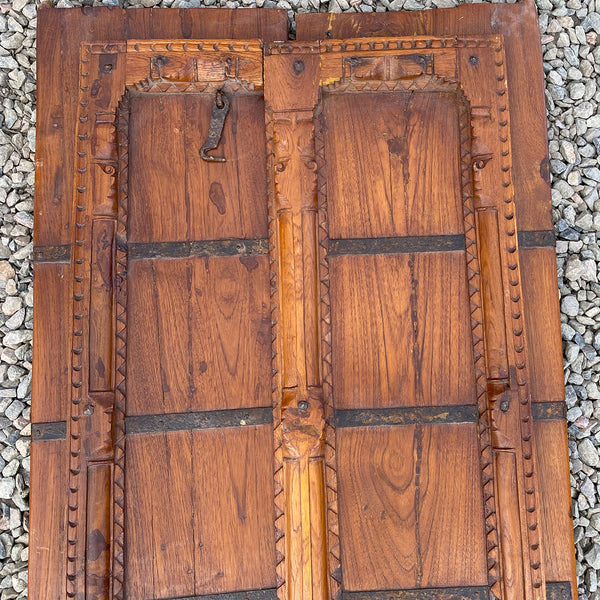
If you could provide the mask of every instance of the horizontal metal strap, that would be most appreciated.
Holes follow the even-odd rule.
[[[562,401],[557,402],[531,402],[532,412],[534,420],[566,419],[566,403]]]
[[[58,422],[34,423],[31,426],[32,441],[38,441],[61,440],[66,439],[67,426],[66,421],[60,421]]]
[[[125,421],[127,434],[138,434],[175,431],[253,426],[272,423],[272,407],[267,407],[178,413],[128,416]]]
[[[518,231],[518,243],[520,248],[550,247],[554,248],[556,243],[554,232],[550,230],[546,230],[542,231]]]
[[[264,238],[257,239],[235,239],[213,240],[166,242],[140,242],[128,243],[127,249],[129,259],[177,258],[197,256],[202,257],[223,256],[256,255],[267,254],[269,250],[268,240]]]
[[[381,591],[364,591],[342,592],[342,600],[489,600],[493,598],[487,586],[473,586],[471,587],[437,588]],[[571,587],[570,582],[546,582],[546,600],[572,600]]]
[[[268,588],[270,589],[251,590],[247,591],[222,593],[171,598],[165,599],[166,600],[277,600],[277,592],[276,588]]]
[[[492,597],[487,586],[467,586],[459,587],[396,590],[370,591],[354,591],[350,592],[346,591],[342,591],[342,600],[491,600]]]
[[[421,236],[366,238],[333,239],[329,240],[328,254],[333,256],[351,254],[382,254],[460,251],[465,251],[465,239],[463,234],[443,235]]]
[[[40,245],[33,248],[33,259],[34,263],[70,263],[71,249],[70,245]]]
[[[335,426],[340,428],[347,427],[423,424],[448,423],[475,423],[478,419],[478,411],[476,405],[461,405],[457,406],[409,407],[337,410],[335,410]]]
[[[572,600],[571,586],[570,582],[546,582],[546,596],[547,600]]]

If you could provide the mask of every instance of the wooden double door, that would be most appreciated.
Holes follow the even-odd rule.
[[[68,231],[68,244],[37,243],[37,307],[54,312],[70,359],[66,370],[50,352],[52,329],[39,328],[36,351],[37,402],[43,388],[56,389],[56,417],[34,416],[32,590],[35,598],[119,599],[370,600],[538,600],[571,598],[572,558],[560,393],[533,405],[526,316],[525,293],[519,247],[547,246],[544,231],[518,232],[512,169],[510,99],[502,34],[422,35],[264,43],[247,34],[227,39],[135,39],[81,42],[72,162],[72,211],[60,227]],[[556,316],[556,295],[540,301],[541,318]],[[265,32],[266,18],[245,28]],[[540,441],[559,446],[540,452]],[[548,263],[537,257],[534,272]]]

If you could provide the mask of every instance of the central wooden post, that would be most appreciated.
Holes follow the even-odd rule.
[[[281,453],[281,493],[284,499],[277,505],[284,515],[284,525],[279,534],[279,597],[283,600],[324,600],[328,597],[324,465],[324,412],[320,360],[318,222],[317,183],[313,111],[318,99],[319,45],[304,45],[279,44],[270,48],[265,59],[265,100],[267,104],[267,126],[271,136],[271,166],[274,184],[271,217],[274,269],[278,283],[276,302],[279,308],[275,348],[278,366],[276,398],[276,441]]]

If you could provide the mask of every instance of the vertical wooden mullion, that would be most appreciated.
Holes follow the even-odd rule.
[[[279,373],[276,380],[282,387],[275,391],[275,412],[276,484],[282,484],[282,489],[276,489],[276,507],[285,515],[277,534],[279,596],[281,600],[324,600],[328,597],[326,515],[324,456],[324,413],[321,365],[320,324],[317,181],[314,114],[318,96],[319,62],[318,43],[296,47],[292,44],[275,44],[267,50],[264,64],[266,116],[272,146],[270,176],[273,180],[273,200],[271,208],[272,237],[274,260],[279,277],[276,301],[279,307],[280,321],[275,323],[275,348],[282,352],[278,360]]]

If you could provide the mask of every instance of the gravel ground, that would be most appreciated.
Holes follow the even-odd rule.
[[[598,579],[600,568],[600,293],[599,271],[600,251],[597,240],[600,236],[600,91],[598,87],[600,68],[600,0],[537,0],[543,45],[549,127],[553,212],[557,238],[557,248],[571,459],[571,477],[580,600],[599,600]],[[35,138],[35,79],[36,3],[25,0],[0,5],[0,169],[0,342],[0,600],[27,598],[28,518],[32,312],[32,271],[31,267]],[[292,30],[294,13],[314,11],[355,11],[364,12],[456,6],[454,0],[175,0],[93,1],[94,5],[184,7],[215,6],[230,7],[243,6],[287,8]],[[58,0],[57,7],[69,7],[92,3]]]

